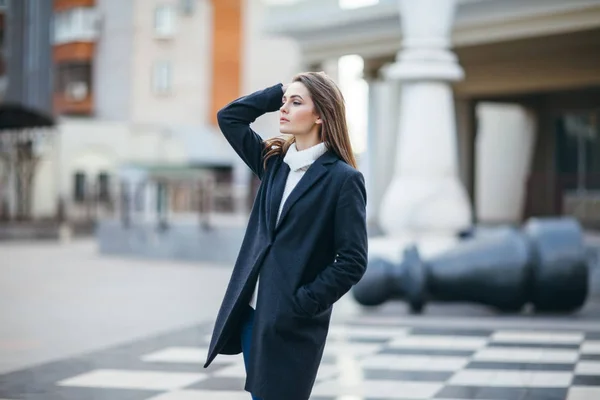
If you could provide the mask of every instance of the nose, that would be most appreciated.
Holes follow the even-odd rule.
[[[279,110],[282,114],[283,113],[287,114],[288,112],[286,104],[285,103],[283,104],[282,105]]]

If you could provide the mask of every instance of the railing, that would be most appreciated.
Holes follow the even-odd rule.
[[[196,181],[181,181],[157,180],[135,183],[119,182],[101,190],[99,186],[91,187],[76,198],[63,202],[59,218],[73,225],[92,225],[102,219],[119,219],[125,227],[137,223],[155,223],[161,228],[167,228],[170,223],[176,221],[197,222],[201,227],[210,228],[219,221],[246,218],[252,203],[252,189],[235,187],[229,182],[216,182],[212,177]]]
[[[524,217],[537,216],[557,215],[572,216],[578,219],[585,228],[600,229],[600,173],[582,175],[572,174],[533,173],[527,181],[527,198]]]

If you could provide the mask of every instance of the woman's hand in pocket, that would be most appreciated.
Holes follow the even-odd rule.
[[[302,286],[294,293],[294,298],[295,306],[300,315],[311,317],[315,315],[319,312],[319,304],[311,296],[309,290],[306,286]]]

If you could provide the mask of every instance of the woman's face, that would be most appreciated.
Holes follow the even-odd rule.
[[[314,104],[307,88],[300,82],[294,82],[288,86],[283,96],[282,103],[280,110],[280,132],[284,134],[299,135],[306,135],[317,129],[320,122],[319,118],[315,113]]]

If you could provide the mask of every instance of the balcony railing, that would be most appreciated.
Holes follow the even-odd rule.
[[[98,38],[99,32],[99,15],[95,7],[74,7],[55,13],[54,22],[54,44],[57,45],[74,42],[93,42]]]
[[[83,99],[77,99],[69,98],[66,94],[60,93],[56,93],[53,100],[54,102],[54,109],[57,114],[78,115],[92,115],[93,111],[93,99],[91,93],[86,95]]]

